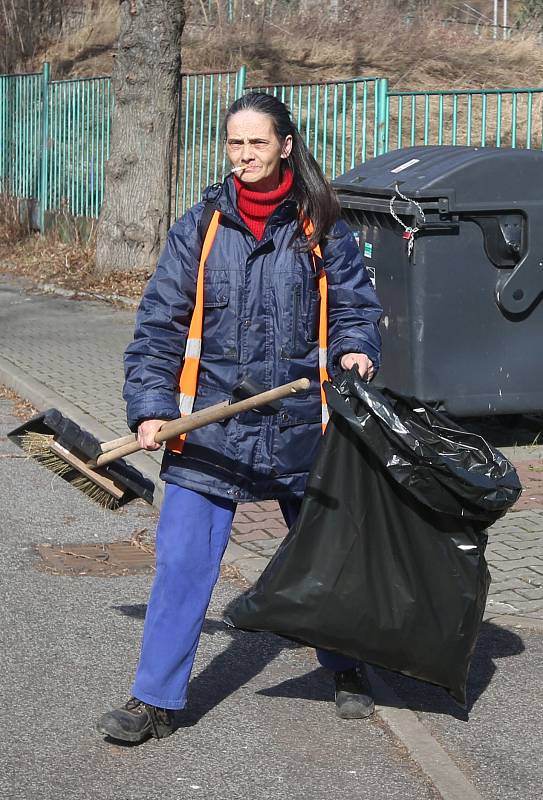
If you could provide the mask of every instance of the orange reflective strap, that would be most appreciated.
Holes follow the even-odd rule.
[[[191,415],[196,395],[202,344],[204,313],[204,280],[205,264],[214,242],[217,232],[221,215],[219,211],[214,211],[203,244],[200,259],[197,278],[195,305],[190,324],[185,347],[184,361],[179,380],[179,408],[181,416]],[[179,455],[182,451],[187,434],[182,434],[178,437],[172,438],[166,444],[167,448]]]
[[[319,374],[321,401],[321,408],[322,430],[324,434],[329,417],[323,383],[330,380],[327,369],[328,351],[328,286],[327,277],[323,266],[319,269],[318,259],[322,265],[323,260],[321,247],[318,245],[311,250],[312,258],[313,268],[318,278],[318,283],[320,299],[319,330]],[[312,234],[314,229],[312,224],[308,219],[304,224],[304,232],[309,239]]]

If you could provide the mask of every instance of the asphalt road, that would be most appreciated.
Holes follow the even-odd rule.
[[[58,576],[39,571],[35,543],[105,542],[126,538],[143,527],[155,527],[155,511],[137,501],[119,512],[105,512],[60,479],[25,457],[4,435],[18,424],[9,401],[0,400],[1,607],[0,654],[2,697],[0,704],[0,796],[14,800],[46,800],[59,797],[76,800],[182,800],[186,798],[292,800],[351,800],[369,798],[428,800],[437,796],[433,787],[377,716],[366,722],[338,720],[333,711],[331,679],[317,664],[312,652],[271,636],[233,632],[221,623],[222,608],[241,590],[235,582],[222,579],[212,599],[193,676],[186,726],[164,742],[150,741],[138,748],[107,743],[94,729],[94,721],[105,709],[126,700],[137,657],[150,576],[101,578]]]

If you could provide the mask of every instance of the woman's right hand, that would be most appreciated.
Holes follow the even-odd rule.
[[[159,443],[155,442],[154,438],[157,432],[162,426],[166,420],[152,419],[142,421],[138,427],[137,436],[138,445],[146,450],[156,450],[163,446]]]

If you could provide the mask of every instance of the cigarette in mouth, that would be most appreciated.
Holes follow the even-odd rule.
[[[231,168],[231,172],[239,172],[244,170],[247,168],[244,166],[240,166],[236,167]]]

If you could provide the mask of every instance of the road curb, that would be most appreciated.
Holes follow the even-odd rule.
[[[140,301],[123,295],[113,294],[104,294],[82,290],[66,289],[47,283],[38,283],[36,288],[42,292],[48,294],[52,294],[63,297],[68,298],[84,299],[89,301],[104,302],[111,304],[119,304],[131,309],[137,309]]]
[[[483,800],[482,796],[419,719],[415,713],[406,707],[404,703],[393,690],[371,667],[367,666],[368,675],[376,703],[376,711],[395,736],[407,750],[410,757],[423,771],[444,800]]]

